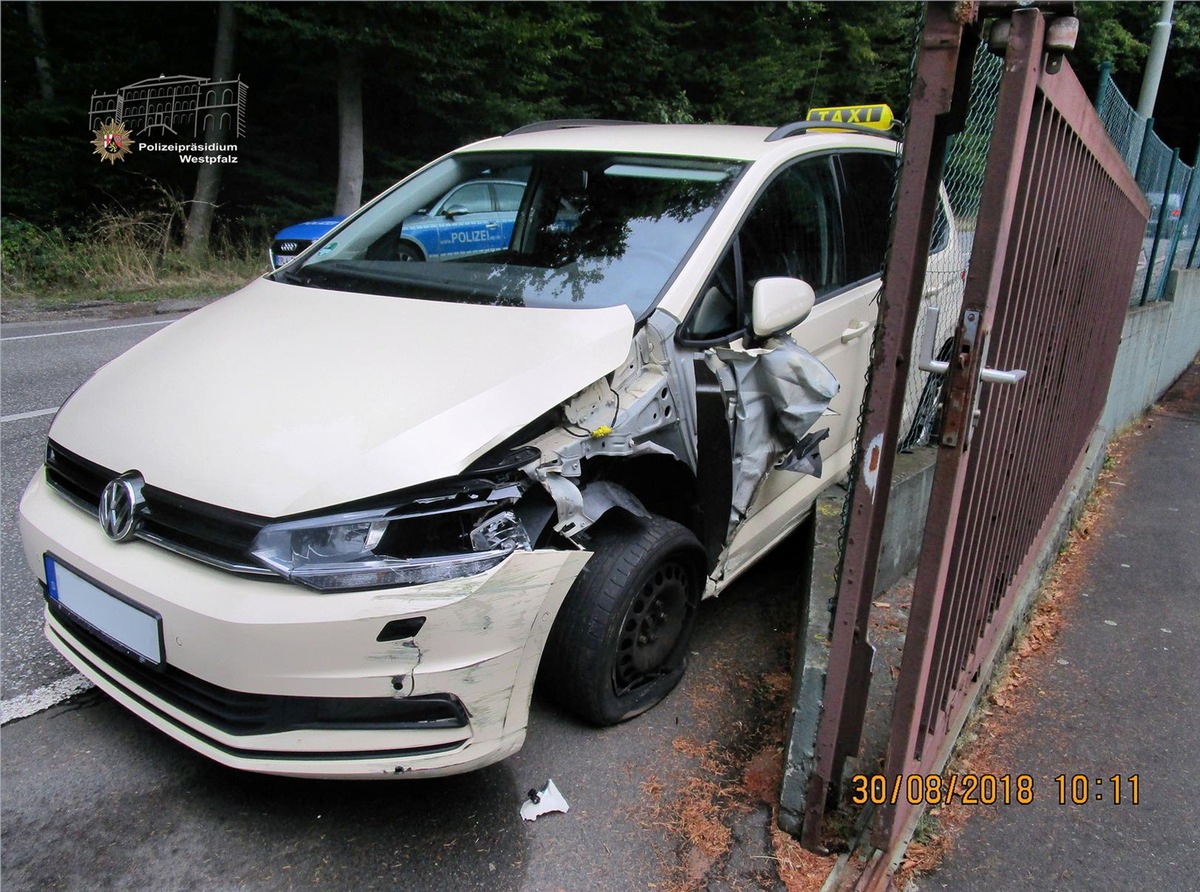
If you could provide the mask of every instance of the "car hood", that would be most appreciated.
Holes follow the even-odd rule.
[[[619,366],[628,356],[635,321],[626,306],[583,310],[478,306],[334,292],[285,285],[264,279],[169,326],[99,370],[59,411],[50,436],[63,447],[116,472],[139,471],[150,485],[216,505],[273,518],[323,508],[453,475],[532,420]]]
[[[309,221],[291,225],[278,232],[273,240],[301,239],[314,240],[326,234],[335,226],[343,221],[345,217],[338,216]]]

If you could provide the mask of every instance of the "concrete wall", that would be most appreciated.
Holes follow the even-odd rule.
[[[1127,314],[1109,391],[1106,408],[1099,425],[1110,433],[1133,421],[1162,395],[1200,353],[1200,269],[1174,271],[1167,287],[1167,300],[1131,309]]]

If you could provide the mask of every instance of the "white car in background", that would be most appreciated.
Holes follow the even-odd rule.
[[[807,123],[779,128],[545,122],[456,150],[404,180],[270,275],[164,329],[100,370],[62,407],[50,430],[46,461],[22,498],[21,529],[27,558],[46,588],[46,635],[65,658],[109,695],[171,737],[227,766],[274,774],[335,777],[439,775],[470,770],[506,757],[522,746],[535,677],[555,701],[593,724],[619,723],[661,702],[683,675],[700,599],[718,593],[802,522],[817,495],[850,465],[876,315],[898,143],[886,134]],[[430,262],[397,254],[403,223],[463,182],[519,182],[522,191],[510,234],[484,252]],[[945,280],[956,234],[945,216],[932,274]]]

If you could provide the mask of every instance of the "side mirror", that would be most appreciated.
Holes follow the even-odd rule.
[[[469,213],[469,210],[466,206],[459,204],[451,205],[443,209],[442,214],[451,219]]]
[[[752,301],[752,328],[755,336],[765,338],[791,328],[803,321],[810,313],[815,303],[815,292],[808,283],[800,279],[784,277],[772,277],[758,280],[754,287]]]

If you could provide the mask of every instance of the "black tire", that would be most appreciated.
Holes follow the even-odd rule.
[[[565,598],[544,650],[541,674],[543,688],[559,705],[593,724],[607,726],[631,719],[661,702],[683,677],[704,579],[703,548],[688,528],[656,515],[644,520],[623,515],[603,520],[606,528],[595,531],[589,549],[595,552]]]
[[[424,257],[420,249],[408,242],[404,241],[398,241],[396,248],[396,259],[403,262],[416,262],[423,261]]]

